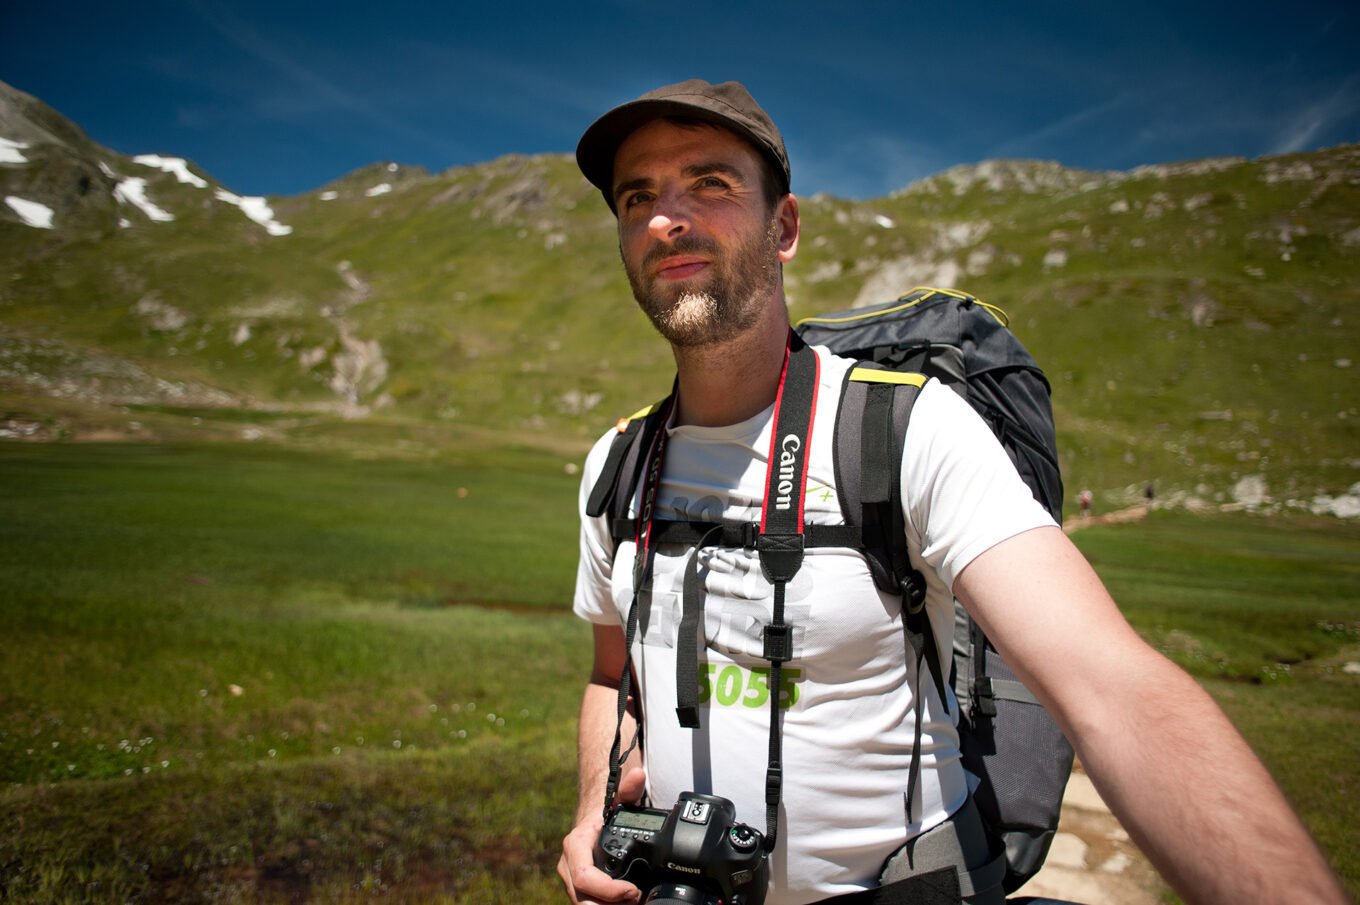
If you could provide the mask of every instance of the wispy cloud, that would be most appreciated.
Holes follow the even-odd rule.
[[[282,76],[282,80],[254,101],[257,112],[270,119],[292,122],[304,117],[327,112],[335,112],[353,117],[362,123],[408,140],[458,153],[466,153],[469,149],[461,147],[450,148],[451,141],[447,135],[439,135],[391,114],[389,105],[375,103],[362,93],[351,90],[335,79],[305,64],[298,53],[283,50],[277,43],[242,20],[226,4],[201,0],[192,0],[189,6],[211,29],[239,50],[270,67]]]
[[[1335,91],[1306,105],[1295,114],[1276,135],[1273,149],[1273,153],[1292,153],[1313,147],[1318,141],[1325,141],[1328,131],[1345,119],[1360,112],[1360,73],[1356,73],[1340,85]]]
[[[1136,96],[1131,92],[1126,92],[1107,100],[1086,107],[1043,125],[1024,134],[1007,140],[989,150],[985,156],[994,158],[1024,156],[1050,156],[1076,133],[1087,131],[1092,123],[1114,113],[1127,110],[1136,105]]]

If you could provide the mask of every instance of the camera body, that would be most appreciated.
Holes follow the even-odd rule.
[[[685,791],[670,810],[618,805],[609,816],[594,849],[594,864],[613,878],[623,878],[636,885],[644,892],[644,903],[696,903],[700,905],[763,905],[769,880],[769,864],[762,833],[735,820],[735,806],[726,798]]]

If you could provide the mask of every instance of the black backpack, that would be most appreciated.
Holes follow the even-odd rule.
[[[804,319],[795,326],[806,342],[894,371],[916,372],[939,379],[969,402],[994,433],[1037,499],[1060,524],[1063,494],[1048,382],[1035,361],[1009,328],[1003,311],[962,292],[919,287],[890,303]],[[963,765],[981,781],[973,794],[985,825],[1005,848],[1006,892],[1013,892],[1040,869],[1056,833],[1063,793],[1073,764],[1073,749],[1051,716],[1017,678],[966,611],[957,602],[951,679],[961,710],[959,727]],[[881,417],[858,400],[880,390],[852,393],[853,381],[842,400],[836,443],[838,490],[843,500],[861,499],[861,505],[884,515],[845,513],[849,521],[897,519],[877,550],[866,549],[879,586],[891,591],[891,581],[913,582],[901,524],[900,489],[894,486],[887,504],[876,502],[883,492],[868,486],[875,479],[867,467],[855,470],[854,443],[869,443]],[[916,395],[909,385],[893,384],[890,467],[881,473],[895,476],[905,438],[905,425]],[[920,619],[921,631],[929,636],[929,621]],[[926,643],[927,656],[936,647]]]
[[[963,765],[981,781],[973,794],[984,823],[1004,852],[1006,892],[1013,892],[1039,870],[1055,835],[1063,791],[1072,766],[1073,751],[1049,714],[1017,679],[966,612],[956,603],[954,654],[948,671],[939,663],[933,633],[924,611],[925,583],[909,562],[897,476],[910,412],[925,378],[935,377],[961,394],[983,416],[1042,505],[1060,521],[1062,494],[1048,384],[1037,364],[1006,326],[1001,310],[954,290],[916,289],[891,303],[805,319],[794,328],[805,342],[860,361],[847,377],[835,429],[835,477],[847,526],[806,526],[806,546],[851,546],[863,551],[879,588],[902,596],[908,639],[917,663],[927,667],[943,702],[946,682],[952,683],[961,708],[959,726]],[[586,506],[588,516],[606,515],[615,542],[632,537],[637,524],[628,514],[648,450],[667,409],[660,403],[623,420]],[[757,548],[760,525],[665,524],[667,541]],[[907,795],[909,808],[919,773],[918,752],[913,752]]]

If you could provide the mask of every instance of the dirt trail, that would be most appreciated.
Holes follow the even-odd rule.
[[[1148,504],[1140,504],[1135,506],[1099,515],[1078,515],[1067,519],[1063,524],[1063,530],[1069,534],[1084,527],[1105,524],[1114,524],[1138,521],[1146,517],[1151,508]]]
[[[1073,772],[1065,794],[1058,835],[1041,871],[1015,895],[1020,896],[1043,896],[1089,905],[1159,905],[1164,885],[1158,875],[1102,801],[1089,779],[1078,769]]]
[[[1091,782],[1078,767],[1073,773],[1066,790],[1058,834],[1042,870],[1015,895],[1044,896],[1089,905],[1159,905],[1165,885],[1099,796]],[[1128,523],[1145,519],[1151,507],[1146,503],[1098,515],[1077,515],[1065,521],[1062,529],[1068,534],[1093,525]]]

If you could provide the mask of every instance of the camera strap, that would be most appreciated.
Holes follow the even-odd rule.
[[[766,792],[766,849],[772,851],[777,837],[778,812],[782,791],[782,746],[780,712],[783,663],[793,658],[793,630],[785,621],[786,588],[801,568],[805,551],[804,498],[820,367],[816,353],[790,330],[774,410],[761,519],[755,544],[762,571],[774,588],[771,620],[763,629],[763,657],[772,664],[768,680],[771,707]],[[619,686],[618,723],[610,759],[610,776],[606,787],[605,814],[607,820],[617,790],[623,762],[631,751],[620,752],[622,727],[631,680],[631,648],[637,625],[640,594],[650,580],[658,534],[655,517],[655,499],[662,471],[667,435],[665,428],[673,414],[676,394],[672,393],[656,434],[649,444],[641,491],[641,507],[635,527],[634,589],[625,631],[627,657]],[[698,550],[721,537],[723,526],[715,526],[700,539],[686,564],[677,650],[677,718],[685,728],[699,728],[698,698],[699,628],[702,621],[702,584],[698,572]]]
[[[804,497],[820,368],[816,354],[791,332],[775,408],[760,529],[756,546],[763,573],[773,586],[772,619],[763,629],[763,656],[772,664],[769,679],[770,698],[769,749],[766,784],[766,851],[773,851],[777,836],[779,804],[782,792],[782,741],[780,724],[783,663],[793,658],[793,628],[784,621],[786,589],[801,567],[804,556]]]

